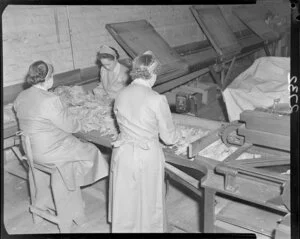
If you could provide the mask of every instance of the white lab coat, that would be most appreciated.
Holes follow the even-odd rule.
[[[165,96],[161,95],[154,91],[148,86],[142,84],[143,80],[140,79],[133,82],[120,92],[115,101],[114,110],[120,130],[120,135],[114,145],[111,162],[110,185],[109,219],[112,223],[112,232],[162,232],[166,231],[166,220],[164,194],[164,170],[165,158],[159,140],[159,136],[167,144],[171,144],[175,143],[178,137],[172,119],[171,113]]]
[[[101,67],[100,74],[101,82],[98,87],[95,88],[94,91],[95,94],[103,94],[103,93],[107,95],[111,98],[113,99],[116,97],[120,90],[121,90],[127,85],[128,77],[128,68],[118,62],[117,63],[113,71],[109,71],[103,67]]]
[[[63,107],[59,97],[52,93],[35,87],[32,87],[21,92],[15,100],[14,105],[19,123],[20,129],[26,133],[30,137],[34,160],[43,163],[48,163],[56,165],[68,189],[73,191],[77,187],[90,184],[108,175],[108,164],[97,147],[90,143],[82,142],[71,134],[79,131],[81,127],[79,121],[69,115]]]

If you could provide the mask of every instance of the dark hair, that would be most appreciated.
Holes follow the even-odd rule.
[[[36,61],[30,65],[28,72],[25,78],[26,82],[30,85],[34,85],[43,82],[45,82],[45,79],[48,73],[48,71],[52,70],[53,72],[53,69],[49,69],[48,64],[43,61]]]
[[[147,80],[151,78],[152,73],[153,73],[157,74],[160,67],[160,65],[158,61],[153,55],[149,54],[145,54],[135,58],[133,63],[133,67],[130,73],[132,80],[134,80],[138,78],[146,79]],[[153,70],[152,72],[149,71],[149,67],[155,62],[157,62],[157,66]]]

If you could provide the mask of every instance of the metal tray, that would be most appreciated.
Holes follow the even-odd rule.
[[[279,34],[271,29],[265,22],[263,18],[262,17],[262,11],[264,11],[264,9],[260,6],[250,6],[246,7],[242,6],[244,7],[237,7],[233,8],[233,13],[246,25],[255,33],[268,43],[268,42],[272,42],[278,40],[279,38]]]
[[[159,35],[151,24],[145,20],[139,20],[137,21],[133,21],[114,23],[106,24],[106,28],[115,40],[116,40],[129,56],[133,58],[140,54],[144,53],[145,51],[150,50],[157,56],[159,60],[162,64],[162,67],[158,77],[157,83],[162,83],[175,78],[183,75],[188,72],[188,66],[187,64],[174,49],[170,47],[168,43]]]
[[[223,15],[221,11],[218,7],[205,8],[201,8],[196,6],[193,6],[190,8],[196,20],[218,54],[226,58],[229,58],[240,53],[242,47],[240,45],[238,41]]]

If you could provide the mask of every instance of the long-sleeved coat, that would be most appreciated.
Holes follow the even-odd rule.
[[[108,164],[97,147],[90,143],[86,143],[81,141],[71,134],[79,131],[81,127],[80,122],[74,118],[68,115],[67,111],[64,109],[59,97],[52,93],[34,86],[21,92],[18,96],[14,103],[14,107],[18,118],[20,129],[30,137],[34,160],[43,163],[48,163],[56,165],[68,189],[73,191],[76,187],[90,184],[108,175]]]
[[[100,74],[101,82],[98,87],[93,91],[97,94],[97,91],[104,91],[104,93],[108,95],[110,98],[114,99],[120,91],[121,90],[127,85],[128,77],[128,68],[118,62],[117,63],[113,71],[109,71],[103,67],[101,67]]]
[[[112,232],[165,232],[166,220],[164,201],[164,170],[165,158],[159,141],[159,137],[167,144],[172,144],[176,142],[177,136],[168,104],[165,96],[159,94],[152,90],[149,86],[142,84],[144,80],[136,80],[121,91],[115,100],[114,110],[120,130],[120,135],[114,145],[112,156],[110,178],[110,188],[109,219],[112,223]]]

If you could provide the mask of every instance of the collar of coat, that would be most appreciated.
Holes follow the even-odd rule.
[[[119,62],[117,62],[113,70],[111,71],[108,70],[104,67],[101,68],[102,71],[108,73],[109,74],[113,73],[115,75],[119,73],[120,69],[120,67],[121,67]]]
[[[152,87],[147,80],[142,79],[138,78],[139,79],[135,79],[132,83],[133,84],[137,84],[142,85],[147,87],[152,88]]]
[[[46,88],[39,84],[35,84],[34,86],[33,84],[33,87],[46,91],[48,91]]]

